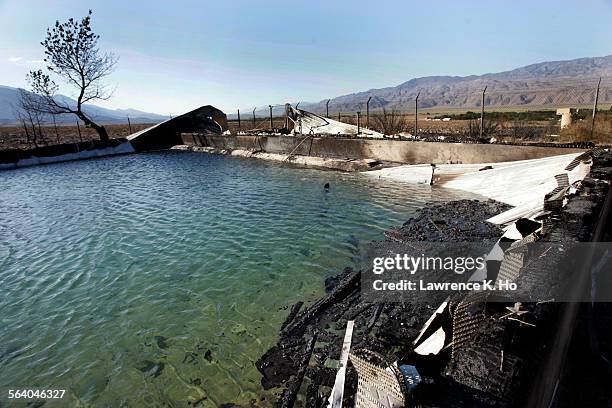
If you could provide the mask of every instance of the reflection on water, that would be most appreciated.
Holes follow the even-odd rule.
[[[230,401],[246,404],[262,395],[254,362],[271,345],[290,305],[301,299],[313,300],[322,293],[323,279],[359,262],[365,243],[382,237],[382,230],[402,222],[427,201],[459,198],[456,192],[370,180],[358,175],[287,167],[257,161],[193,153],[166,152],[69,163],[2,172],[0,178],[0,388],[66,388],[68,397],[61,405],[91,404],[95,406],[187,406],[188,401],[201,400],[201,406],[213,406]],[[327,193],[322,187],[327,181],[332,185]]]

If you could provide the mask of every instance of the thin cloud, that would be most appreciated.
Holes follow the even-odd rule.
[[[20,57],[10,57],[8,60],[8,61],[13,62],[18,62],[22,60],[24,58]]]

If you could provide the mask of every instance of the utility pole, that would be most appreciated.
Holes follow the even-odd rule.
[[[480,138],[484,137],[483,136],[484,128],[484,122],[485,102],[485,94],[487,89],[486,85],[482,93],[481,110],[480,129]]]
[[[256,118],[255,114],[256,108],[254,108],[252,112],[253,128],[257,127],[256,126]]]
[[[601,81],[601,77],[600,76],[596,90],[592,115],[591,136],[591,140],[593,139],[595,124],[595,119],[597,110],[598,100],[600,88]]]
[[[238,125],[238,129],[240,132],[241,128],[241,124],[240,111],[241,110],[237,109],[237,113]]]
[[[360,131],[360,117],[361,113],[359,110],[357,113],[357,134],[358,136],[361,132]]]
[[[366,103],[366,128],[369,128],[369,104],[372,98],[370,95]]]
[[[128,115],[127,117],[129,129],[130,134],[132,134],[132,129],[130,119]]]
[[[414,136],[416,137],[418,134],[418,101],[420,94],[420,90],[419,90],[416,96],[415,101],[415,121]]]
[[[269,118],[270,126],[270,130],[273,130],[273,124],[272,109],[272,105],[269,105]]]
[[[329,103],[331,99],[328,99],[326,102],[326,117],[329,118]]]

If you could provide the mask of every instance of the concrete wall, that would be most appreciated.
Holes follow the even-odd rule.
[[[112,139],[107,142],[96,140],[74,143],[63,144],[40,147],[28,150],[15,149],[0,151],[0,170],[5,170],[36,165],[78,160],[100,157],[134,153],[135,151],[132,145],[124,138]]]
[[[328,137],[324,138],[297,136],[235,136],[182,134],[183,144],[220,148],[262,150],[270,153],[308,155],[315,156],[360,159],[372,159],[410,164],[433,163],[463,163],[468,164],[523,160],[585,151],[584,149],[570,148],[508,145],[420,142],[389,140],[347,139]]]

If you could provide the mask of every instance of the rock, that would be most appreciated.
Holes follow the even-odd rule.
[[[154,338],[156,342],[158,347],[161,349],[167,349],[168,345],[167,343],[167,339],[163,336],[155,336]]]
[[[146,360],[141,363],[141,366],[137,368],[146,375],[150,377],[156,378],[161,374],[164,369],[165,365],[163,362],[155,362]]]

